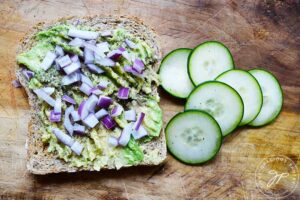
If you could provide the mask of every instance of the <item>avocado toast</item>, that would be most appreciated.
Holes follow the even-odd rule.
[[[49,24],[42,23],[37,25],[32,32],[25,37],[17,53],[17,77],[28,95],[31,111],[31,117],[27,142],[27,168],[31,173],[38,174],[84,171],[99,171],[105,169],[119,169],[123,167],[142,165],[158,165],[166,159],[166,150],[165,137],[162,131],[162,112],[158,104],[159,100],[157,89],[159,82],[157,74],[160,51],[157,41],[158,39],[154,32],[137,19],[128,17],[94,16],[80,18],[76,17],[64,18]]]

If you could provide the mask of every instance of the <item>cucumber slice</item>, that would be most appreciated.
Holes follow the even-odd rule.
[[[242,99],[244,104],[244,113],[243,118],[239,125],[241,126],[247,124],[256,118],[260,111],[262,106],[263,100],[262,92],[260,86],[255,78],[249,73],[243,70],[231,70],[226,72],[225,72],[217,77],[216,80],[227,84],[232,87],[238,92]]]
[[[165,130],[168,149],[176,158],[185,163],[192,164],[199,164],[207,161],[211,159],[216,155],[219,150],[221,146],[222,141],[222,137],[221,130],[217,122],[207,113],[195,110],[188,110],[190,111],[183,112],[176,115],[170,120]]]
[[[189,57],[188,64],[188,71],[190,78],[194,85],[197,85],[209,80],[214,80],[217,76],[226,71],[234,68],[234,63],[233,58],[230,52],[226,46],[219,42],[215,41],[209,41],[201,44],[194,49],[191,53]]]
[[[187,71],[187,63],[188,57],[192,49],[182,48],[174,50],[167,55],[165,57],[161,63],[159,73],[161,80],[161,84],[164,89],[170,94],[173,96],[180,98],[187,98],[191,91],[193,90],[194,86],[190,80]]]
[[[283,102],[283,94],[282,89],[277,79],[270,72],[260,69],[254,69],[249,71],[257,80],[262,90],[263,98],[263,104],[260,112],[258,115],[249,125],[254,126],[262,126],[272,122],[272,121],[276,119],[280,112],[282,108]]]
[[[188,98],[185,106],[185,110],[195,109],[199,110],[203,110],[213,116],[220,126],[222,131],[222,135],[225,136],[232,132],[239,124],[243,116],[243,111],[244,109],[243,102],[239,94],[231,87],[224,83],[219,82],[215,81],[208,81],[201,84],[193,90]]]

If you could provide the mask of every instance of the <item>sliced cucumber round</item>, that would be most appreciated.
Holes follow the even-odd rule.
[[[190,93],[194,87],[194,86],[190,80],[188,74],[187,69],[187,65],[188,57],[192,49],[184,48],[174,50],[167,55],[165,57],[161,63],[159,73],[161,80],[161,84],[164,89],[170,94],[173,96],[180,98],[187,98]]]
[[[260,85],[260,86],[262,90],[263,98],[263,104],[260,112],[258,115],[249,125],[254,126],[262,126],[267,124],[273,121],[279,114],[282,108],[283,102],[283,94],[282,89],[277,79],[270,72],[260,69],[254,69],[249,71],[256,79]]]
[[[220,126],[222,131],[222,135],[225,136],[232,132],[239,124],[243,116],[243,112],[244,108],[242,100],[239,94],[231,87],[224,83],[219,82],[215,81],[208,81],[201,84],[193,90],[188,98],[185,106],[185,110],[189,110],[193,109],[206,111],[208,113],[213,116]]]
[[[217,122],[207,113],[195,110],[188,110],[190,111],[183,112],[176,115],[170,120],[165,130],[168,149],[176,158],[183,162],[190,164],[200,164],[207,161],[211,159],[216,155],[219,150],[221,146],[222,141],[222,137],[221,130]]]
[[[194,49],[191,53],[189,57],[188,64],[188,70],[189,76],[194,85],[197,85],[209,80],[213,80],[220,74],[226,71],[234,68],[234,63],[233,58],[229,50],[226,46],[219,42],[215,41],[208,41],[201,44]]]
[[[259,84],[257,81],[251,74],[246,71],[242,70],[231,70],[223,73],[216,78],[216,80],[227,84],[234,88],[239,94],[241,97],[243,101],[244,107],[244,113],[243,118],[239,125],[241,126],[247,124],[256,118],[260,111],[262,106],[263,100],[262,92]]]

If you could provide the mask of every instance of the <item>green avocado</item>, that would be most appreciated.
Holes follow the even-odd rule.
[[[134,37],[123,29],[116,29],[112,37],[102,38],[97,42],[109,42],[111,51],[118,48],[124,44],[125,39],[129,39],[137,44],[137,48],[133,49],[126,47],[127,51],[136,58],[142,59],[146,67],[145,73],[147,78],[140,78],[126,72],[122,69],[126,65],[132,65],[132,62],[122,58],[118,60],[116,66],[111,68],[99,66],[105,71],[101,74],[92,73],[82,64],[82,73],[90,79],[95,86],[102,82],[107,82],[108,85],[101,95],[110,96],[127,110],[135,107],[131,101],[135,100],[144,102],[139,106],[139,111],[145,113],[143,124],[147,131],[149,136],[143,139],[136,141],[132,137],[126,147],[113,147],[109,145],[107,141],[110,136],[119,137],[122,131],[128,122],[124,119],[124,114],[114,118],[119,127],[112,130],[108,130],[100,123],[92,129],[88,130],[86,136],[74,135],[74,139],[84,145],[83,151],[80,156],[75,155],[70,148],[60,143],[52,132],[52,128],[57,127],[64,131],[63,120],[63,115],[68,103],[63,102],[62,107],[62,122],[52,124],[49,120],[50,113],[53,108],[41,100],[41,108],[39,116],[44,126],[40,129],[42,141],[47,145],[47,151],[54,154],[72,166],[84,168],[92,167],[96,170],[100,170],[104,167],[112,168],[114,167],[119,168],[125,165],[134,165],[144,160],[143,148],[142,144],[151,141],[153,138],[158,137],[162,128],[162,112],[158,104],[158,98],[151,96],[151,87],[152,83],[159,84],[158,77],[149,66],[155,61],[153,51],[145,42]],[[50,95],[54,98],[67,94],[74,99],[76,103],[75,108],[77,111],[79,104],[88,97],[79,90],[80,85],[61,86],[61,81],[64,75],[53,67],[45,71],[40,68],[41,63],[48,51],[53,51],[56,45],[61,46],[65,52],[82,56],[83,52],[80,48],[68,45],[70,39],[67,34],[68,30],[73,26],[64,24],[51,27],[47,30],[41,31],[36,34],[33,47],[29,50],[18,55],[17,62],[22,65],[35,72],[35,76],[28,82],[28,86],[31,90],[44,87],[55,87],[55,92]],[[121,86],[130,88],[130,99],[126,101],[118,99],[117,94],[118,90]],[[88,27],[76,27],[77,29],[90,30]]]

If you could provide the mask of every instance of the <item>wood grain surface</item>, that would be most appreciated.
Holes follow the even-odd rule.
[[[78,1],[68,0],[46,0],[42,1],[0,0],[0,164],[0,199],[7,199],[173,199],[265,199],[270,198],[261,193],[255,182],[255,172],[259,165],[266,157],[283,155],[291,159],[300,170],[300,81],[300,0],[279,1],[275,0],[222,0],[208,1],[184,0],[162,1],[154,0],[110,1],[82,0]],[[18,42],[31,27],[38,22],[51,20],[70,15],[90,15],[92,14],[133,15],[139,17],[156,30],[160,37],[162,49],[164,54],[175,48],[184,47],[193,47],[206,40],[219,40],[226,44],[233,53],[236,64],[239,68],[248,69],[256,67],[262,67],[269,70],[276,75],[282,84],[285,97],[283,110],[279,118],[273,124],[257,129],[246,127],[238,129],[233,134],[226,138],[219,154],[213,161],[201,166],[188,166],[180,163],[169,154],[166,164],[162,166],[146,168],[133,168],[117,171],[108,171],[97,173],[60,174],[43,176],[35,176],[28,173],[25,166],[25,142],[29,117],[29,106],[23,89],[16,89],[11,86],[11,82],[14,78],[15,52]],[[184,102],[170,97],[161,90],[161,106],[164,112],[164,124],[175,114],[183,109]],[[295,183],[287,178],[276,185],[275,191],[289,191]],[[286,199],[300,199],[300,182]]]

